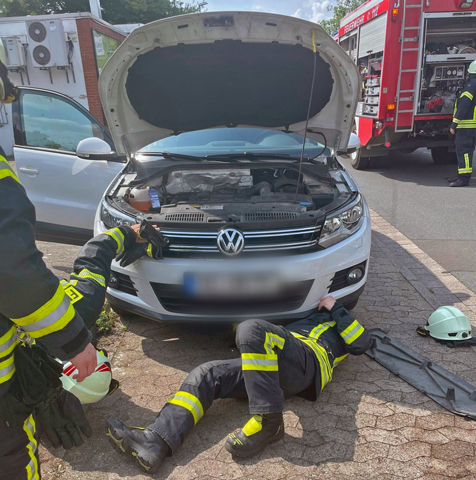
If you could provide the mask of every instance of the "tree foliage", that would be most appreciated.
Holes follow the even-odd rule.
[[[340,25],[340,20],[346,15],[367,1],[368,0],[336,0],[335,4],[327,6],[327,10],[332,13],[332,17],[330,19],[320,22],[322,27],[331,35],[333,35],[339,31]]]
[[[107,21],[114,24],[131,23],[146,23],[163,18],[197,11],[198,7],[195,4],[195,0],[191,3],[179,0],[101,0],[101,5],[103,12],[103,18]],[[5,17],[31,15],[37,15],[57,13],[72,13],[89,11],[89,0],[0,0],[0,16]]]

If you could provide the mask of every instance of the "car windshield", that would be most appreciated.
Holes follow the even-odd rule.
[[[204,157],[211,155],[232,155],[250,153],[257,155],[263,154],[286,155],[298,158],[301,154],[304,139],[299,135],[272,130],[252,128],[217,128],[183,133],[157,141],[141,149],[138,153],[154,153],[165,152]],[[325,157],[330,155],[330,151],[324,146],[324,137],[321,144],[307,138],[304,156],[309,159],[320,156]]]

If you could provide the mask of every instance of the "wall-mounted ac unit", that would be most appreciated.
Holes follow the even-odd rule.
[[[27,22],[27,29],[29,46],[29,50],[31,54],[33,66],[37,68],[56,67],[64,67],[69,66],[68,51],[62,21],[60,20],[46,20],[44,21],[33,21]]]
[[[2,37],[2,41],[5,49],[6,57],[6,66],[13,69],[16,68],[21,68],[26,66],[26,59],[23,46],[20,38],[16,37]]]

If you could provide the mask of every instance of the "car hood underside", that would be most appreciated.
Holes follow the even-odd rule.
[[[309,137],[322,140],[320,133],[325,134],[329,147],[346,150],[356,108],[359,77],[353,62],[320,26],[300,19],[265,13],[222,12],[214,14],[194,14],[160,20],[137,29],[124,41],[105,66],[100,77],[100,93],[107,120],[119,154],[130,154],[155,141],[182,132],[220,127],[260,127],[303,134],[310,103]],[[316,65],[316,78],[310,102],[314,65]]]

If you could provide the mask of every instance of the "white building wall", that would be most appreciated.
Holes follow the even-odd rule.
[[[40,88],[56,91],[68,95],[87,108],[88,103],[79,43],[75,18],[68,18],[67,14],[62,20],[65,34],[73,41],[73,48],[72,63],[74,71],[74,76],[72,70],[61,70],[54,67],[50,69],[51,79],[49,71],[33,67],[30,50],[27,46],[26,53],[28,76],[23,71],[23,84],[20,73],[10,71],[10,78],[15,84]],[[6,18],[0,19],[0,37],[19,37],[23,44],[28,44],[27,27],[25,20],[40,20],[48,18],[60,18],[60,15],[47,16]],[[7,104],[6,109],[7,124],[0,127],[0,144],[7,155],[11,155],[13,151],[13,132],[11,106]],[[67,79],[66,71],[69,77],[69,84]]]

